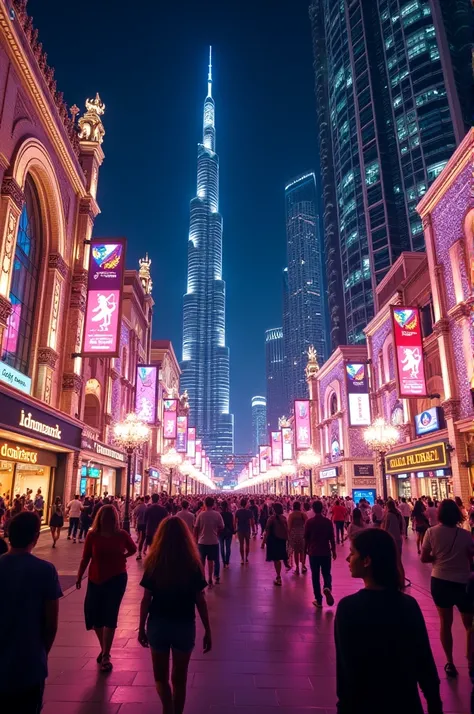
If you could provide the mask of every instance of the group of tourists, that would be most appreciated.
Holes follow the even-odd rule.
[[[446,655],[445,673],[452,678],[458,674],[453,658],[452,620],[454,607],[459,610],[467,633],[469,664],[473,655],[472,636],[474,593],[469,579],[474,549],[472,536],[465,524],[470,515],[456,501],[446,499],[437,506],[422,498],[405,508],[406,500],[356,504],[349,498],[308,498],[233,495],[178,497],[155,494],[134,500],[131,511],[134,532],[132,536],[121,527],[121,511],[114,499],[91,500],[77,496],[63,509],[59,501],[57,515],[69,515],[68,539],[86,539],[75,585],[80,590],[88,568],[84,612],[86,629],[95,631],[98,643],[97,666],[105,674],[113,669],[112,648],[122,600],[127,586],[127,558],[144,558],[138,638],[141,645],[150,649],[156,687],[165,714],[182,714],[185,705],[187,670],[196,639],[196,610],[204,627],[203,652],[212,649],[212,632],[205,591],[219,585],[221,568],[229,568],[234,535],[238,544],[241,568],[247,568],[259,533],[267,561],[274,564],[276,587],[282,587],[282,568],[299,576],[311,571],[315,609],[333,605],[331,563],[343,553],[347,558],[351,577],[363,579],[364,589],[339,601],[335,619],[338,713],[423,713],[418,686],[426,697],[429,714],[441,714],[440,684],[423,616],[415,599],[406,594],[402,562],[402,544],[411,521],[417,539],[422,563],[432,563],[431,592],[440,617],[442,646]],[[9,520],[9,552],[0,558],[0,608],[8,613],[6,639],[11,645],[0,650],[0,700],[4,714],[39,714],[47,671],[47,655],[54,641],[58,619],[58,600],[62,595],[55,566],[32,555],[40,530],[40,518],[34,511],[23,509]],[[369,624],[372,632],[384,632],[384,638],[360,637]],[[93,524],[82,530],[82,515],[85,511]],[[26,703],[24,709],[18,709],[18,687]],[[407,630],[417,647],[405,647]],[[430,524],[420,535],[421,514]],[[171,682],[168,675],[170,653],[173,661]],[[371,674],[370,698],[367,691],[367,672]],[[403,686],[392,688],[393,681],[401,682]],[[50,527],[61,530],[63,522]]]

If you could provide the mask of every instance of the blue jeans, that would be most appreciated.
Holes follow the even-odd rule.
[[[232,535],[224,535],[226,536],[220,535],[220,549],[222,560],[224,565],[228,565],[230,560],[231,551]]]

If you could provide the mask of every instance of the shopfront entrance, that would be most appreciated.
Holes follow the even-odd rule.
[[[452,497],[451,473],[447,441],[437,441],[389,453],[386,457],[386,472],[394,477],[397,482],[398,497],[414,498],[422,496],[427,496],[439,500]]]
[[[123,493],[122,479],[126,460],[125,454],[117,449],[94,439],[83,432],[81,443],[81,461],[80,484],[80,493],[89,496],[119,495]]]
[[[339,495],[338,480],[339,471],[339,467],[330,467],[321,469],[319,473],[319,478],[321,481],[321,495],[328,497],[331,496],[335,496]]]

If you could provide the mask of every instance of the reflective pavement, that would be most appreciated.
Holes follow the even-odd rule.
[[[237,542],[233,541],[231,568],[221,572],[221,583],[207,594],[213,633],[213,650],[204,656],[201,646],[202,627],[198,626],[198,643],[191,661],[185,714],[335,714],[335,652],[333,640],[334,608],[314,609],[310,575],[284,574],[282,588],[273,586],[273,566],[265,562],[259,538],[253,543],[249,566],[241,567]],[[73,582],[82,549],[62,537],[56,550],[51,549],[49,534],[43,534],[35,553],[56,563],[66,595],[60,604],[60,627],[49,661],[50,676],[46,688],[44,714],[158,714],[162,711],[154,687],[150,654],[137,643],[138,612],[141,596],[140,579],[144,562],[129,561],[129,583],[122,607],[116,639],[112,650],[113,672],[107,675],[99,672],[96,660],[98,648],[94,633],[85,632],[82,606],[85,590],[65,589]],[[404,564],[412,585],[408,590],[419,602],[424,614],[440,674],[445,714],[468,714],[471,688],[464,656],[465,638],[459,616],[454,615],[455,659],[460,675],[457,681],[448,680],[443,670],[445,661],[438,638],[438,617],[429,593],[430,566],[419,563],[412,535],[405,547]],[[333,591],[336,601],[361,587],[361,582],[350,579],[346,558],[348,543],[338,547],[338,559],[333,565]],[[405,636],[407,649],[414,646],[408,629]],[[370,633],[370,616],[368,612],[367,632]]]

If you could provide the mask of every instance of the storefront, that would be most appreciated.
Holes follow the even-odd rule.
[[[335,496],[339,495],[338,476],[339,478],[339,467],[336,466],[332,467],[324,468],[319,471],[319,478],[321,481],[321,495],[326,496]]]
[[[80,494],[91,496],[101,496],[105,494],[118,495],[124,493],[123,481],[126,469],[126,455],[117,449],[92,438],[88,434],[83,434],[81,442],[81,465],[79,489]]]
[[[51,504],[56,496],[64,498],[68,460],[73,452],[80,449],[82,429],[80,425],[24,395],[20,398],[3,386],[0,391],[0,494],[11,501],[15,496],[24,496],[34,501],[39,491],[44,500],[43,522],[48,522]]]
[[[374,462],[368,462],[366,463],[356,463],[352,464],[352,490],[368,489],[376,491],[376,482],[374,466]],[[352,492],[349,489],[349,494]]]
[[[449,456],[450,447],[448,442],[440,440],[417,446],[391,452],[385,457],[386,473],[392,477],[392,494],[398,497],[416,498],[422,496],[428,496],[439,500],[452,496],[452,475]]]

